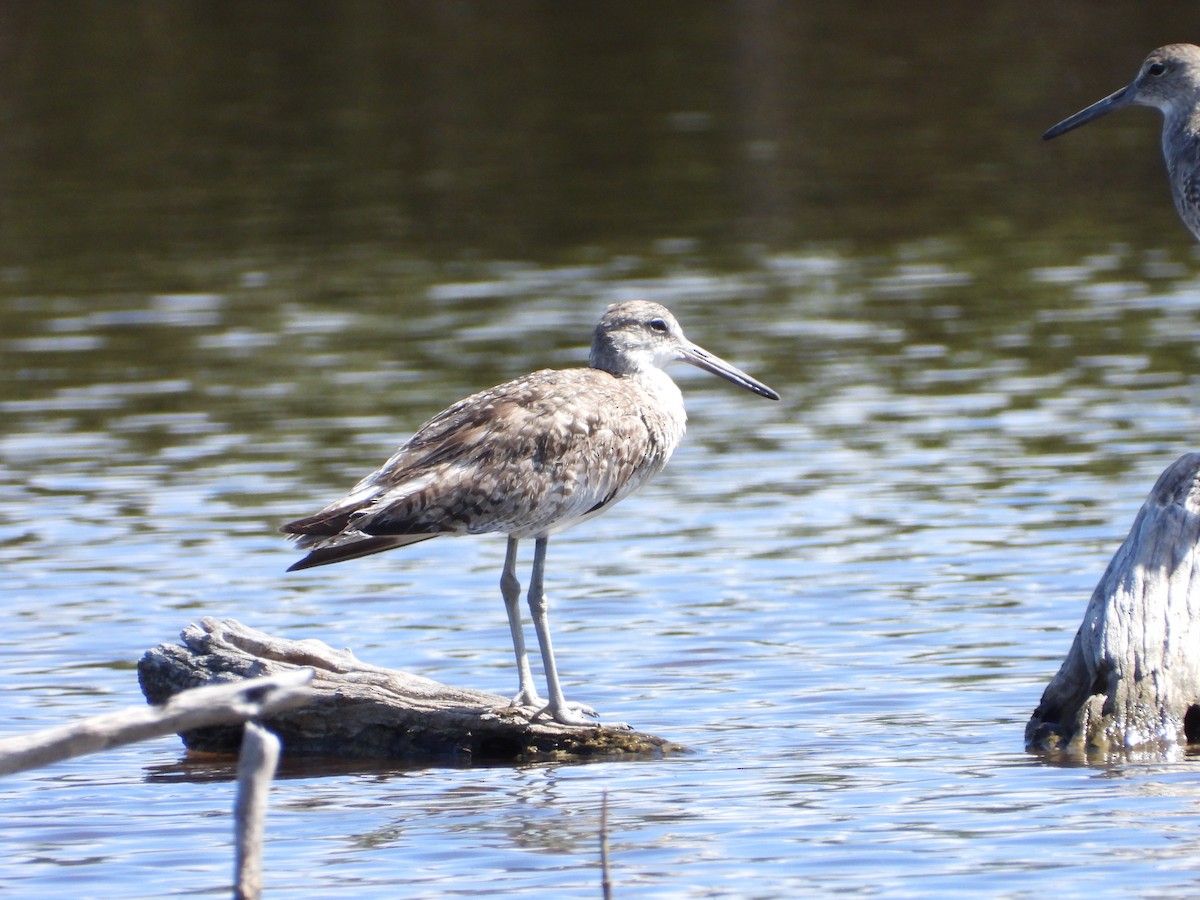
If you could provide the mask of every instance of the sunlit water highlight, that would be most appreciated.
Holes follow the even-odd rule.
[[[1088,595],[1160,470],[1194,443],[1194,336],[1200,332],[1200,287],[1183,261],[1133,259],[1117,248],[1108,260],[1028,273],[1028,291],[1054,291],[1036,316],[1008,315],[975,295],[976,276],[945,257],[850,262],[831,255],[777,257],[745,273],[625,274],[622,263],[558,270],[506,264],[426,285],[427,313],[395,320],[384,297],[352,306],[285,303],[286,273],[249,272],[229,294],[7,298],[26,326],[2,342],[14,376],[0,401],[0,546],[5,558],[2,713],[10,734],[141,702],[132,666],[142,652],[202,615],[228,616],[289,637],[318,637],[375,663],[502,694],[516,686],[498,585],[502,539],[446,540],[304,576],[281,574],[294,556],[274,528],[339,493],[445,402],[516,373],[582,361],[590,326],[608,301],[637,293],[671,305],[691,337],[781,390],[782,404],[750,402],[716,379],[678,371],[692,413],[687,439],[663,477],[607,515],[552,542],[549,571],[560,663],[570,696],[693,751],[661,761],[464,770],[290,772],[276,784],[268,829],[267,880],[271,897],[547,894],[598,897],[598,805],[607,790],[614,879],[623,895],[772,897],[837,892],[866,896],[1165,894],[1195,885],[1195,764],[1132,759],[1078,767],[1049,765],[1022,752],[1022,727],[1068,647]],[[231,873],[229,769],[185,762],[177,741],[164,740],[0,781],[0,886],[17,895],[224,895]]]

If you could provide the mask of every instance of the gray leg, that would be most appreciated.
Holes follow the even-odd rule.
[[[548,538],[536,538],[535,543],[535,553],[528,595],[528,604],[538,637],[549,694],[549,702],[544,710],[557,722],[568,725],[592,725],[597,724],[580,713],[596,714],[588,708],[566,702],[560,685],[554,655],[547,614],[547,602],[544,590],[544,571]]]
[[[509,623],[517,665],[519,681],[518,693],[511,702],[511,706],[528,706],[541,707],[545,702],[537,695],[526,653],[520,607],[520,586],[515,570],[517,555],[518,541],[510,537],[507,544],[506,556],[500,585]]]

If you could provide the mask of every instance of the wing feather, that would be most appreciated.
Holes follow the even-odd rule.
[[[663,467],[682,431],[682,423],[655,423],[626,381],[596,369],[544,370],[468,397],[429,420],[377,470],[363,479],[344,497],[316,513],[282,526],[302,547],[314,551],[296,567],[325,564],[377,552],[441,534],[501,532],[523,537],[549,533],[595,514],[628,494]]]

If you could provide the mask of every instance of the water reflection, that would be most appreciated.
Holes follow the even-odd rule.
[[[129,665],[203,613],[351,647],[363,659],[474,687],[511,690],[507,631],[494,584],[503,541],[447,541],[311,582],[282,575],[292,557],[276,526],[350,483],[447,401],[538,367],[580,364],[595,317],[612,300],[645,295],[674,309],[692,338],[780,389],[782,405],[742,403],[719,385],[679,372],[691,416],[688,437],[659,482],[555,545],[551,589],[561,665],[572,696],[697,750],[692,756],[645,764],[465,770],[310,772],[279,780],[269,829],[268,882],[272,895],[414,896],[488,891],[596,896],[596,809],[608,789],[616,883],[643,894],[769,896],[838,891],[891,895],[1161,893],[1191,882],[1194,758],[1054,767],[1021,752],[1022,727],[1066,650],[1090,592],[1159,471],[1193,443],[1200,291],[1194,250],[1169,205],[1150,114],[1114,121],[1070,148],[1040,143],[1043,128],[1166,38],[1176,4],[1123,5],[1110,16],[1075,3],[938,9],[907,5],[745,3],[554,8],[530,2],[313,6],[184,2],[104,8],[85,3],[0,5],[0,362],[0,553],[4,563],[1,707],[12,732],[141,702]],[[166,740],[3,781],[0,880],[19,895],[225,891],[232,787]]]
[[[1131,68],[1154,40],[1147,25],[1115,41],[1027,42],[1025,35],[1059,27],[1061,13],[1030,3],[964,12],[950,21],[934,10],[769,3],[700,3],[685,15],[626,2],[549,11],[534,2],[511,2],[503,9],[409,2],[315,9],[282,2],[133,4],[115,16],[71,2],[71,38],[63,37],[59,11],[33,4],[3,8],[5,96],[0,101],[13,138],[0,144],[0,236],[6,281],[19,288],[46,281],[74,292],[131,288],[131,276],[151,290],[210,289],[219,281],[252,281],[284,264],[302,275],[298,289],[308,298],[355,298],[427,268],[432,260],[578,258],[590,248],[604,259],[623,253],[730,260],[763,247],[776,251],[818,243],[879,252],[901,241],[965,236],[976,254],[1001,263],[1010,253],[1053,266],[1059,245],[1095,248],[1150,232],[1185,247],[1166,199],[1158,210],[1144,199],[1166,196],[1165,178],[1147,137],[1158,125],[1134,115],[1069,148],[1042,144],[1036,136],[1083,91]],[[1116,180],[1105,178],[1113,134],[1133,150]],[[1143,47],[1118,66],[1116,46],[1130,45],[1144,30]],[[1100,29],[1108,18],[1077,13]]]
[[[595,806],[600,783],[614,792],[614,841],[624,884],[676,886],[694,868],[734,890],[750,869],[772,872],[768,893],[857,883],[845,868],[846,846],[874,877],[960,885],[969,858],[1020,881],[1063,869],[1062,853],[1079,842],[1030,846],[1028,821],[1088,820],[1096,803],[1125,810],[1126,824],[1146,830],[1139,789],[1097,788],[1088,770],[1056,777],[1019,752],[1021,725],[1066,648],[1087,595],[1158,470],[1186,445],[1192,382],[1186,371],[1200,300],[1192,279],[1150,279],[1130,252],[1028,275],[1023,314],[987,307],[985,280],[948,245],[916,273],[906,254],[874,260],[792,255],[734,274],[692,268],[683,276],[591,269],[591,281],[526,267],[479,267],[469,279],[430,282],[426,315],[394,319],[383,304],[270,308],[259,285],[192,297],[126,297],[84,316],[55,302],[3,346],[25,377],[5,383],[3,545],[10,562],[9,719],[28,727],[138,699],[125,664],[196,615],[214,613],[351,645],[364,659],[501,691],[512,673],[493,582],[501,544],[459,541],[385,565],[359,567],[334,583],[289,583],[280,573],[290,558],[275,525],[356,476],[447,398],[520,371],[581,360],[595,306],[633,291],[668,300],[695,336],[785,389],[783,412],[740,404],[703,378],[683,379],[692,417],[689,437],[660,483],[556,549],[556,565],[573,574],[556,586],[564,671],[580,698],[700,749],[697,758],[635,766],[512,772],[310,773],[278,785],[279,855],[320,870],[324,889],[395,890],[398,859],[409,891],[451,887],[473,866],[500,889],[586,889],[594,883]],[[121,848],[79,857],[79,832],[43,833],[45,866],[82,865],[121,878],[159,860],[162,850]],[[228,798],[188,799],[205,777],[168,778],[191,807],[224,817]],[[1191,809],[1169,790],[1156,829],[1181,828]],[[1120,884],[1144,868],[1127,857],[1104,871]],[[123,758],[134,769],[179,752],[169,747]],[[159,345],[149,357],[116,350],[136,338]],[[76,770],[88,781],[121,763],[97,760]],[[95,340],[46,345],[38,337],[76,334]],[[151,802],[163,776],[152,773],[141,790]],[[303,892],[301,882],[281,872],[279,890]],[[1037,310],[1049,285],[1066,295]],[[1139,851],[1167,864],[1148,839]]]

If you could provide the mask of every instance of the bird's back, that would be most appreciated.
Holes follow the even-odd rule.
[[[380,468],[365,478],[345,497],[316,514],[283,526],[303,548],[344,545],[358,538],[500,532],[521,538],[548,534],[587,518],[628,495],[664,467],[683,434],[685,419],[679,390],[666,378],[666,385],[633,377],[618,377],[598,369],[542,370],[465,398],[430,420]]]

